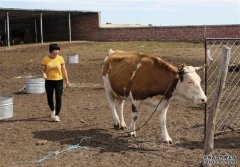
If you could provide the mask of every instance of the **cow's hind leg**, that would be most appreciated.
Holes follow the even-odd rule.
[[[139,102],[134,102],[136,103],[132,103],[132,118],[131,123],[129,129],[130,133],[128,134],[132,137],[136,137],[136,130],[135,132],[136,128],[135,129],[136,125],[136,122],[138,118],[139,112]]]
[[[118,114],[120,121],[120,129],[123,130],[127,129],[126,124],[124,119],[123,110],[124,105],[125,101],[124,99],[119,99],[117,100],[118,104]]]
[[[113,119],[113,125],[115,129],[119,129],[120,125],[120,123],[118,115],[116,111],[115,102],[115,98],[112,92],[112,90],[107,76],[106,78],[104,75],[103,79],[104,83],[105,91],[107,98],[110,109],[111,108]]]
[[[115,99],[113,95],[111,93],[107,93],[107,97],[109,105],[111,109],[113,118],[113,127],[116,129],[120,129],[120,121],[116,110]]]

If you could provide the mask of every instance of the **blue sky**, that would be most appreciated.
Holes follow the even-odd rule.
[[[151,24],[156,26],[181,25],[211,25],[234,24],[240,24],[240,0],[0,0],[0,8],[14,8],[37,9],[71,10],[80,10],[101,11],[101,23],[103,24],[107,22],[114,24],[142,24],[146,25]]]

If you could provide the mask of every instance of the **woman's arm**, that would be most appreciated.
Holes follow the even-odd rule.
[[[45,79],[47,79],[46,70],[46,65],[42,65],[42,71],[41,69],[42,75],[42,77]]]

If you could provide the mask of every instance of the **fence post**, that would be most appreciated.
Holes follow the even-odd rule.
[[[41,41],[42,45],[43,43],[43,25],[42,16],[43,16],[41,12],[40,17],[40,29]]]
[[[7,39],[7,44],[9,48],[10,46],[10,32],[9,19],[9,12],[7,12],[6,20],[7,28],[7,37],[6,35]]]
[[[215,128],[216,116],[218,108],[219,107],[222,94],[222,91],[224,87],[227,74],[228,70],[228,65],[229,65],[231,49],[226,47],[222,49],[222,52],[221,63],[219,71],[219,77],[217,85],[217,89],[213,97],[213,102],[210,111],[208,115],[207,125],[207,129],[206,134],[204,148],[204,155],[212,155],[213,150],[214,146],[214,136]],[[207,164],[205,165],[209,166],[212,164]]]
[[[38,37],[37,24],[37,19],[34,20],[34,24],[35,36],[35,40],[36,44],[38,42],[38,38],[37,35]]]
[[[209,48],[207,51],[207,61],[206,65],[209,67],[211,64],[213,60],[212,56],[211,58],[211,53]]]
[[[68,14],[68,19],[69,33],[69,42],[73,41],[72,40],[71,29],[71,13]]]

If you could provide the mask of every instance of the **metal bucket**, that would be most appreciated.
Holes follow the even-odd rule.
[[[5,119],[7,119],[13,117],[13,97],[7,96],[0,96],[0,120]]]
[[[42,78],[29,78],[28,80],[27,78],[26,87],[26,93],[44,93],[45,91],[45,80]]]
[[[67,62],[71,64],[74,64],[79,62],[79,58],[78,54],[71,54],[67,55]]]

